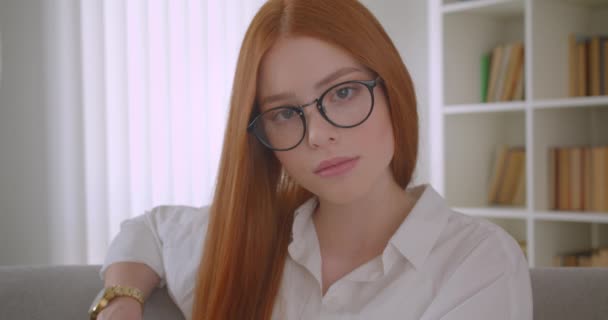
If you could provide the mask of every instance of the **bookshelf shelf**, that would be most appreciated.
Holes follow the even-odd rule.
[[[526,219],[531,216],[528,211],[524,208],[517,208],[519,207],[509,208],[487,207],[482,208],[460,207],[455,207],[454,210],[460,212],[470,215],[475,216],[491,218],[516,219]]]
[[[558,99],[548,99],[533,101],[531,106],[535,109],[565,108],[584,107],[608,107],[608,96],[595,96],[593,97],[578,97]]]
[[[550,150],[559,149],[608,146],[608,95],[571,97],[569,34],[576,34],[608,36],[608,0],[430,0],[430,63],[429,86],[438,90],[430,99],[431,182],[455,210],[473,216],[484,218],[502,227],[518,241],[526,243],[529,267],[553,267],[555,257],[574,250],[608,247],[608,212],[555,211],[551,197],[556,189],[550,179],[554,171],[549,172]],[[482,57],[499,46],[521,42],[524,46],[523,73],[523,99],[516,101],[490,102],[484,104],[481,92],[487,87],[481,79],[482,70],[487,70],[487,61],[482,68]],[[494,170],[500,162],[498,152],[504,145],[525,151],[525,159],[517,158],[516,162],[525,169],[518,181],[518,190],[526,189],[518,194],[518,200],[523,206],[496,206],[495,190]],[[492,100],[509,100],[497,93]]]
[[[500,102],[496,103],[469,104],[455,105],[449,105],[444,108],[444,114],[448,115],[453,114],[473,114],[477,113],[498,112],[505,112],[524,111],[526,108],[526,104],[522,102]]]
[[[608,5],[608,3],[604,0],[562,0],[563,2],[571,4],[578,5],[593,7],[604,7]]]
[[[501,18],[520,15],[524,12],[524,0],[480,0],[478,1],[474,1],[448,2],[444,4],[442,9],[444,14],[457,13],[473,13],[487,15]]]
[[[546,211],[544,212],[535,212],[532,216],[534,220],[553,221],[575,222],[598,223],[604,224],[608,224],[608,213],[600,212],[586,212],[564,211]]]

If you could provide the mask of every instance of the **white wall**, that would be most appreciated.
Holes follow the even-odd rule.
[[[85,261],[84,242],[86,236],[84,206],[84,182],[78,158],[82,156],[82,115],[80,110],[78,41],[72,41],[79,38],[77,22],[78,0],[1,0],[0,5],[0,32],[2,36],[2,78],[0,82],[0,265],[81,263]],[[70,117],[57,116],[69,113]]]
[[[428,99],[429,95],[428,80],[428,68],[429,64],[427,2],[423,0],[361,0],[376,16],[386,30],[398,49],[413,79],[416,89],[420,122],[420,146],[418,163],[413,182],[414,184],[429,182],[430,172],[428,139],[429,135],[429,108]]]
[[[42,6],[40,1],[1,0],[0,5],[0,32],[2,36],[2,78],[0,84],[0,265],[29,264],[46,264],[50,258],[49,216],[46,210],[48,206],[47,192],[48,188],[47,169],[48,157],[46,141],[47,111],[44,105],[44,54],[43,45]]]
[[[78,28],[74,18],[77,11],[76,0],[0,0],[0,32],[2,39],[2,78],[0,82],[0,265],[78,263],[86,256],[79,243],[85,240],[84,217],[83,177],[72,170],[74,162],[82,153],[78,146],[82,131],[79,122],[78,70],[73,64],[79,58],[64,54],[66,46],[78,46],[78,43],[69,43],[63,35],[76,32]],[[379,19],[397,46],[414,80],[417,90],[421,123],[421,147],[415,183],[426,182],[429,176],[427,136],[428,138],[428,92],[427,79],[428,53],[426,0],[362,0]],[[73,119],[56,118],[57,110],[69,107],[73,112]],[[58,188],[59,183],[68,188]],[[57,190],[68,190],[61,194]]]

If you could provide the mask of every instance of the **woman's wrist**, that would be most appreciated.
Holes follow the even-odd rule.
[[[101,320],[122,319],[133,319],[133,317],[140,320],[143,315],[143,306],[136,299],[129,297],[117,297],[110,302],[107,307],[102,310],[97,319]]]

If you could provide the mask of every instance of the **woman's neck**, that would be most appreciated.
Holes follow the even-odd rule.
[[[323,256],[337,257],[341,259],[360,258],[362,254],[368,256],[375,256],[380,254],[394,233],[407,216],[413,207],[417,199],[397,184],[392,178],[382,179],[370,188],[369,192],[349,203],[341,204],[331,203],[320,198],[318,206],[313,215],[313,219],[321,250]]]

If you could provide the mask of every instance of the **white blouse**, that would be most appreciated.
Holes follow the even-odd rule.
[[[321,259],[319,245],[311,215],[317,203],[317,198],[312,198],[296,209],[293,227],[293,241],[289,244],[283,279],[274,308],[273,319],[412,319],[472,320],[477,319],[510,320],[532,320],[532,297],[529,270],[524,254],[515,240],[500,227],[484,219],[468,216],[450,209],[443,198],[427,183],[409,189],[418,198],[415,206],[392,237],[381,255],[362,265],[334,283],[323,297],[321,287]],[[196,273],[201,256],[208,220],[208,207],[160,206],[140,216],[124,221],[121,225],[121,230],[111,244],[100,273],[101,277],[110,264],[121,261],[140,262],[149,265],[162,279],[159,287],[167,286],[168,292],[187,319],[191,318]]]

